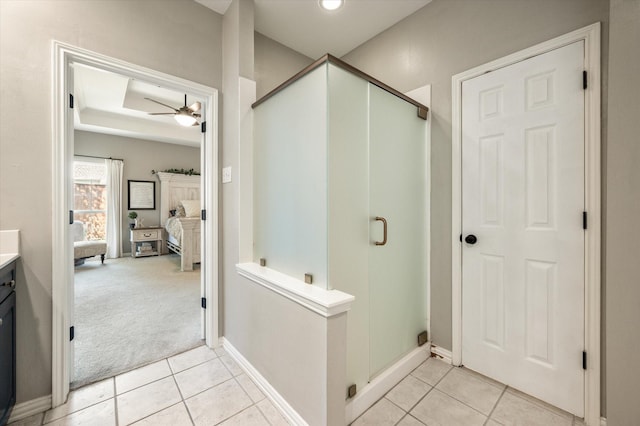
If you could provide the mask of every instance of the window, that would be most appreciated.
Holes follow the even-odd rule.
[[[83,222],[87,240],[106,240],[106,235],[107,189],[106,184],[106,176],[107,174],[105,162],[101,160],[94,161],[75,159],[74,164],[73,176],[74,182],[74,220]]]

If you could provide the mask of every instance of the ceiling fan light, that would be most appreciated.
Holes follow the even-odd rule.
[[[344,3],[344,0],[319,0],[319,5],[324,9],[330,11],[336,10],[340,8]]]
[[[189,114],[185,112],[181,112],[174,115],[175,120],[181,125],[187,127],[192,126],[197,122],[196,118]]]

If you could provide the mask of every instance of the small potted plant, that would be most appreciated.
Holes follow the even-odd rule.
[[[128,218],[134,221],[129,224],[131,229],[137,228],[137,219],[138,215],[137,212],[133,211],[131,211],[130,213],[129,211]]]

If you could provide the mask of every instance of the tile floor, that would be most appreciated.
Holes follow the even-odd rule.
[[[132,424],[148,426],[217,425],[232,426],[277,425],[289,425],[276,408],[223,349],[212,350],[202,346],[184,353],[73,391],[65,405],[11,424],[11,426],[34,426],[38,425],[67,426],[89,425],[94,426],[123,426]],[[353,423],[352,426],[383,425],[415,426],[428,425],[455,426],[493,426],[506,425],[533,426],[583,426],[582,420],[552,406],[464,368],[455,368],[435,358],[430,358],[417,368]]]
[[[275,407],[223,349],[211,350],[203,345],[192,350],[78,389],[72,392],[64,405],[11,424],[11,426],[34,426],[38,425],[65,426],[89,425],[94,426],[122,426],[132,424],[142,426],[172,426],[213,425],[236,426],[279,426],[288,424]]]
[[[354,422],[353,426],[375,425],[379,426],[388,425],[411,426],[432,425],[455,426],[495,426],[504,425],[533,426],[584,426],[582,420],[566,412],[469,370],[462,368],[455,368],[435,358],[429,358]]]

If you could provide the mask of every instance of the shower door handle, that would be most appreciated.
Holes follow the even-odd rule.
[[[383,217],[376,216],[375,219],[377,221],[381,221],[383,224],[383,240],[381,241],[375,241],[375,245],[377,246],[381,246],[386,245],[387,241],[387,220]]]

